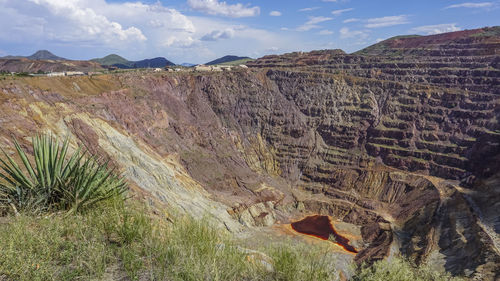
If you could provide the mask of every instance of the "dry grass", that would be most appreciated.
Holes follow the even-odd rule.
[[[229,237],[227,233],[220,231],[203,220],[197,220],[187,217],[178,219],[173,225],[147,215],[151,212],[139,204],[124,203],[116,200],[102,203],[96,208],[83,213],[70,215],[56,214],[40,217],[29,215],[4,218],[0,226],[0,280],[159,280],[328,280],[332,280],[334,270],[328,267],[324,255],[319,255],[312,249],[299,249],[295,246],[279,247],[268,250],[269,263],[251,257]],[[276,269],[270,273],[269,266]]]
[[[426,265],[423,265],[419,267],[412,264],[412,263],[401,258],[395,258],[390,261],[385,260],[377,262],[373,266],[361,268],[357,275],[353,279],[353,281],[461,281],[462,279],[457,277],[453,277],[448,274],[437,272]]]

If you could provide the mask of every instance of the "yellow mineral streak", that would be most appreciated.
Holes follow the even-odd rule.
[[[78,119],[91,127],[99,137],[99,146],[110,155],[123,170],[125,177],[131,182],[166,205],[183,213],[200,218],[206,216],[213,218],[219,225],[232,231],[240,231],[241,227],[227,212],[227,206],[212,200],[211,195],[196,181],[192,178],[178,161],[176,155],[169,155],[162,157],[146,144],[140,141],[127,133],[115,128],[107,122],[99,118],[92,117],[88,114],[74,112],[69,106],[59,103],[52,106],[45,103],[38,102],[29,104],[29,109],[34,119],[43,124],[43,131],[62,138],[71,134],[71,130],[66,126],[74,119]],[[76,136],[72,136],[72,140],[76,140]],[[75,142],[72,147],[77,147]]]

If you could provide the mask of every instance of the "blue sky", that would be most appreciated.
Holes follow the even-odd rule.
[[[87,59],[104,56],[111,53],[117,53],[131,60],[163,56],[175,62],[203,63],[227,54],[256,57],[287,52],[340,48],[349,53],[393,36],[408,34],[419,34],[423,35],[500,25],[500,0],[491,1],[483,0],[477,1],[435,0],[413,1],[391,0],[313,0],[309,1],[251,0],[104,0],[0,0],[0,55],[28,55],[39,49],[47,49],[58,55],[72,59]]]

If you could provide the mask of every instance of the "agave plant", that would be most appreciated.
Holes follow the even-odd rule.
[[[45,211],[53,209],[58,210],[65,209],[73,212],[92,205],[100,201],[123,194],[127,190],[127,185],[121,176],[116,175],[114,171],[109,169],[107,164],[101,165],[94,156],[89,156],[79,148],[69,157],[67,157],[69,145],[68,137],[61,145],[58,140],[46,135],[34,137],[32,142],[33,154],[33,162],[29,159],[26,153],[14,138],[14,145],[24,169],[2,149],[5,159],[0,158],[0,187],[0,203],[8,204],[18,209],[35,209],[39,211]]]
[[[113,169],[109,169],[107,162],[101,165],[94,157],[90,157],[83,161],[78,161],[71,174],[68,180],[60,190],[62,193],[60,197],[62,207],[73,212],[90,207],[98,202],[122,195],[127,189],[127,185],[123,177],[116,175]]]

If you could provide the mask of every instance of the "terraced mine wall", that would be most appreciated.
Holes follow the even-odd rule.
[[[358,263],[375,261],[400,252],[418,262],[427,261],[454,274],[463,274],[483,280],[494,280],[499,277],[500,256],[498,247],[500,223],[498,216],[499,188],[500,96],[498,92],[498,56],[480,53],[475,57],[432,56],[408,63],[406,58],[389,64],[380,58],[357,55],[347,55],[337,51],[320,51],[262,58],[253,63],[250,69],[219,73],[129,73],[88,77],[7,78],[0,81],[0,146],[8,149],[12,147],[12,135],[28,146],[30,136],[43,131],[59,136],[72,135],[73,145],[83,144],[91,151],[105,156],[124,172],[138,198],[143,198],[156,210],[177,210],[201,217],[207,214],[229,231],[236,235],[244,230],[289,223],[309,215],[322,215],[360,227],[363,243],[353,258]],[[406,66],[395,76],[396,66]],[[449,68],[449,64],[459,65],[461,69]],[[483,64],[478,71],[473,64]],[[363,66],[363,60],[372,66]]]

